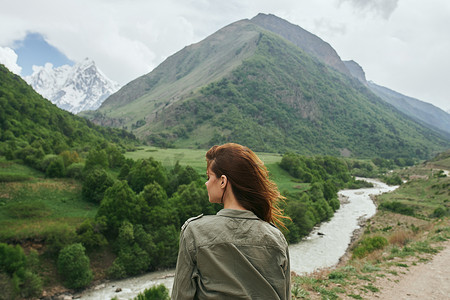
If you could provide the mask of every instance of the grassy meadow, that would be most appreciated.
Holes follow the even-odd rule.
[[[87,218],[93,218],[98,208],[91,203],[83,200],[81,194],[81,182],[71,179],[55,179],[45,178],[44,174],[31,168],[10,161],[6,161],[2,158],[0,162],[0,241],[32,239],[43,239],[52,232],[64,230],[73,230]]]
[[[127,152],[125,156],[134,160],[152,157],[156,160],[161,162],[167,168],[172,168],[178,160],[180,165],[184,166],[188,165],[195,169],[200,174],[206,174],[206,162],[205,155],[208,150],[190,149],[166,149],[144,146],[133,152]],[[273,153],[259,153],[258,151],[257,155],[264,163],[268,169],[271,178],[277,185],[281,192],[297,192],[305,189],[310,185],[303,183],[296,183],[294,178],[287,173],[286,171],[279,167],[278,163],[282,160],[282,155]]]

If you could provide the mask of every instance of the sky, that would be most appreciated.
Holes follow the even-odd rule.
[[[243,19],[250,19],[260,13],[271,13],[305,29],[329,43],[343,60],[353,60],[360,64],[365,71],[367,79],[406,95],[432,104],[446,111],[450,110],[450,1],[444,0],[231,0],[42,0],[0,0],[0,61],[17,74],[29,75],[32,65],[44,65],[47,61],[56,66],[74,63],[88,57],[94,60],[99,68],[111,79],[123,85],[151,71],[168,57],[190,44],[197,43],[230,23]]]

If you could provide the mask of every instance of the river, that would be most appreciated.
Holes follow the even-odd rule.
[[[339,197],[345,199],[330,221],[323,223],[312,231],[310,235],[297,244],[289,246],[291,265],[291,270],[299,274],[304,274],[312,272],[317,269],[334,266],[345,253],[351,240],[354,231],[360,227],[359,222],[362,218],[366,219],[371,217],[376,213],[376,208],[369,195],[375,195],[395,190],[399,186],[389,186],[377,180],[372,179],[358,178],[368,181],[374,184],[374,188],[365,188],[354,190],[340,190]],[[154,272],[139,276],[115,281],[111,281],[104,283],[85,291],[80,295],[80,299],[109,299],[116,297],[121,300],[131,299],[148,287],[155,285],[163,284],[170,289],[172,288],[174,270],[168,270],[166,271]]]

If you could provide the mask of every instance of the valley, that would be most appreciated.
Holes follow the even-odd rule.
[[[96,110],[75,115],[60,108],[39,94],[19,76],[0,64],[0,288],[7,299],[16,299],[60,296],[65,293],[74,293],[105,282],[173,268],[176,263],[181,225],[189,218],[201,214],[215,214],[222,206],[209,203],[205,185],[205,153],[212,145],[233,142],[248,146],[260,156],[285,200],[280,207],[289,218],[283,233],[292,246],[308,236],[315,227],[332,219],[341,206],[338,191],[370,188],[372,184],[357,178],[376,178],[392,186],[401,186],[393,192],[373,197],[378,211],[355,237],[339,266],[293,277],[292,288],[294,299],[323,297],[360,299],[376,295],[380,289],[378,278],[394,279],[403,269],[429,260],[449,238],[449,200],[450,140],[447,130],[447,116],[441,111],[366,81],[362,68],[355,63],[343,62],[329,44],[298,26],[272,15],[260,15],[231,23],[198,43],[187,46],[168,58],[152,71],[128,83],[105,99]],[[78,67],[75,86],[83,86],[102,81],[92,61]],[[39,79],[53,80],[54,73],[44,74]]]

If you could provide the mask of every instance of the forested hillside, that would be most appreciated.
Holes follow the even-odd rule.
[[[441,134],[419,124],[383,101],[356,79],[336,70],[345,65],[324,62],[328,54],[312,56],[283,37],[264,28],[271,28],[265,21],[263,29],[251,20],[242,20],[225,27],[199,43],[186,47],[166,60],[152,72],[133,81],[106,100],[100,109],[88,117],[96,123],[127,129],[151,144],[166,147],[195,148],[207,148],[213,144],[231,141],[244,144],[255,150],[283,153],[289,151],[307,154],[353,155],[357,157],[412,158],[427,158],[450,147],[450,140]],[[282,24],[276,23],[277,32],[282,30]],[[288,37],[297,29],[291,26]],[[300,43],[302,39],[294,39]]]
[[[60,109],[34,91],[29,85],[18,76],[8,71],[6,67],[0,64],[0,154],[5,156],[9,159],[22,159],[26,164],[39,169],[42,161],[46,155],[57,154],[69,150],[76,151],[80,154],[88,149],[101,143],[114,143],[120,148],[134,147],[136,140],[133,134],[119,129],[100,127],[87,120]]]

